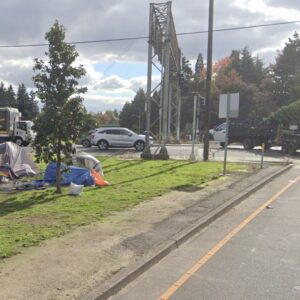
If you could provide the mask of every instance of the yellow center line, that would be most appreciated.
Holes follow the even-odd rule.
[[[158,300],[167,300],[187,281],[210,259],[225,245],[240,231],[259,214],[269,205],[285,192],[293,185],[300,180],[300,175],[291,181],[283,188],[257,209],[252,213],[230,232],[220,241],[214,246],[198,261],[187,271],[173,284],[170,287],[167,291],[158,298]]]

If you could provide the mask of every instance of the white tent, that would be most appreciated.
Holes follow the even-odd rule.
[[[93,156],[87,153],[83,152],[78,152],[76,155],[76,160],[78,165],[82,167],[84,167],[90,170],[94,169],[95,170],[103,176],[104,176],[103,171],[101,164],[99,160]]]
[[[30,158],[25,149],[12,142],[8,142],[0,144],[0,169],[9,171],[12,177],[19,178],[19,177],[36,175],[39,170],[37,166]]]

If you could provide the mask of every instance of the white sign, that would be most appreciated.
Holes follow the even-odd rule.
[[[219,98],[219,118],[226,118],[227,116],[227,109],[229,106],[229,110],[228,114],[229,118],[234,118],[238,117],[239,111],[239,93],[232,93],[230,94],[221,94]],[[228,106],[228,102],[229,100],[229,104]]]

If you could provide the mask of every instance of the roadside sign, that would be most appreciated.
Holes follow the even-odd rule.
[[[234,118],[238,117],[239,107],[239,93],[228,93],[226,94],[221,94],[219,100],[219,118],[226,118],[225,142],[224,157],[223,173],[224,177],[226,175],[227,155],[227,149],[229,138],[228,139],[229,133],[229,128],[230,118]]]
[[[229,93],[227,94],[221,94],[219,98],[219,118],[225,118],[228,116],[230,118],[234,118],[238,117],[239,111],[239,93]],[[227,110],[227,109],[229,107],[229,111],[227,116]],[[227,103],[229,100],[229,105]]]

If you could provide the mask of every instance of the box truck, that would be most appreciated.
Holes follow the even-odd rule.
[[[9,107],[2,107],[0,110],[0,143],[10,141],[14,142],[20,146],[27,146],[31,142],[34,137],[34,132],[32,131],[33,121],[27,121],[21,120],[21,114],[18,109]]]

